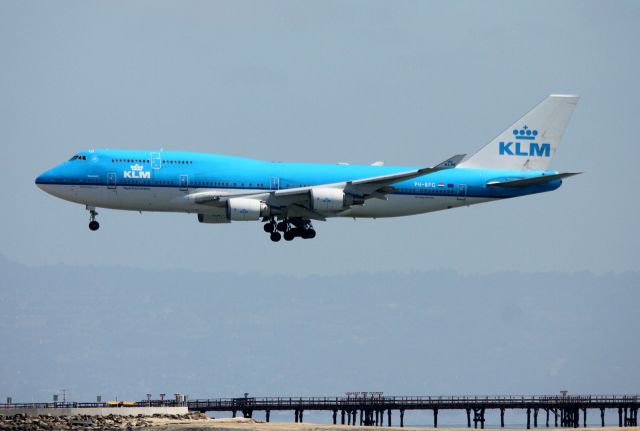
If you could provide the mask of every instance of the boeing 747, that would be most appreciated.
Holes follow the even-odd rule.
[[[369,165],[321,164],[272,162],[214,154],[186,152],[130,150],[90,150],[79,152],[69,160],[45,172],[36,179],[37,186],[53,196],[84,205],[90,214],[89,229],[98,231],[97,208],[139,211],[165,211],[197,214],[198,222],[218,224],[234,221],[262,221],[272,241],[315,238],[316,234],[311,222],[336,217],[371,218],[407,216],[551,191],[560,187],[563,179],[577,173],[548,170],[579,98],[572,95],[551,95],[469,158],[462,153],[432,166],[387,166],[379,162]]]

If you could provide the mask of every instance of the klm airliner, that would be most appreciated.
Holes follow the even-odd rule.
[[[316,234],[311,221],[324,221],[332,217],[375,218],[413,215],[556,190],[564,179],[577,173],[548,170],[579,97],[571,95],[550,95],[523,117],[470,157],[456,155],[432,167],[386,166],[381,162],[365,165],[288,163],[263,161],[222,155],[186,152],[129,150],[89,150],[78,153],[69,160],[37,177],[36,184],[44,191],[59,198],[85,205],[90,214],[89,229],[98,231],[97,208],[143,211],[164,211],[194,213],[200,223],[228,223],[232,221],[262,221],[272,241],[315,238]]]

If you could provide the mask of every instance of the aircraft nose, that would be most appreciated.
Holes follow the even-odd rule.
[[[35,184],[41,189],[46,191],[46,185],[50,183],[52,176],[51,178],[52,169],[50,169],[37,176],[35,180]]]
[[[35,178],[35,184],[40,188],[42,188],[42,184],[44,183],[44,174],[42,174]]]

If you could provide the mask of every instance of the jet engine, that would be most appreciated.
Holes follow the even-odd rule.
[[[365,202],[363,198],[344,193],[344,191],[340,189],[326,188],[312,188],[310,191],[310,205],[313,210],[320,211],[340,211],[352,205],[361,205]]]
[[[227,218],[232,221],[242,221],[257,220],[262,216],[267,216],[269,213],[269,208],[265,203],[255,199],[239,198],[232,198],[227,201]]]

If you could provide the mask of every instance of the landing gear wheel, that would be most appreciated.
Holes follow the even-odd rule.
[[[98,214],[95,208],[95,207],[86,206],[86,209],[89,211],[90,215],[90,219],[89,228],[91,231],[95,231],[99,229],[99,224],[96,220],[96,217]]]
[[[311,229],[306,229],[301,235],[303,239],[311,239],[315,237],[316,235],[316,234],[315,230]]]
[[[271,233],[275,231],[275,225],[271,223],[266,223],[263,227],[264,231],[268,233]]]
[[[281,240],[281,234],[278,232],[272,232],[270,236],[270,238],[273,242],[277,242]]]
[[[295,238],[295,234],[292,229],[284,233],[284,238],[286,241],[290,241],[294,239]]]
[[[288,224],[286,221],[282,221],[278,223],[276,227],[278,231],[282,232],[286,232],[288,228]]]

